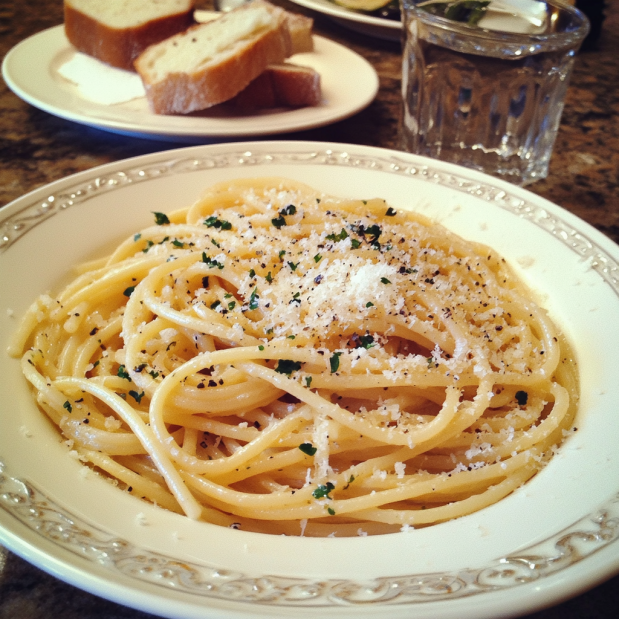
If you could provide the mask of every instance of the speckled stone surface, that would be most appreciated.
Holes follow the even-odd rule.
[[[607,10],[607,15],[597,47],[579,54],[568,92],[562,123],[552,159],[548,178],[529,186],[529,190],[565,207],[619,243],[619,46],[619,3],[613,0]],[[177,147],[177,144],[124,137],[90,128],[54,117],[20,100],[1,81],[0,86],[0,206],[40,186],[70,174],[124,158]],[[376,69],[380,78],[380,91],[376,100],[365,110],[351,118],[327,127],[284,136],[277,138],[329,141],[398,148],[398,128],[400,109],[400,44],[378,40],[351,31],[323,16],[314,14],[317,32],[349,47],[365,57]],[[10,553],[6,557],[0,551],[0,619],[145,619],[148,615],[98,598],[65,584]],[[58,0],[1,0],[0,5],[0,53],[2,57],[16,44],[28,36],[62,22],[62,2]],[[619,576],[559,606],[532,614],[529,619],[614,619],[619,613]],[[201,8],[211,8],[208,1],[198,3]],[[299,7],[293,7],[298,12],[309,12]]]

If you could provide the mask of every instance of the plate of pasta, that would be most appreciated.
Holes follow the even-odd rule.
[[[583,221],[529,192],[474,171],[404,153],[362,146],[301,142],[258,142],[192,147],[121,161],[65,178],[24,196],[0,211],[1,358],[0,542],[36,565],[91,593],[165,617],[389,617],[484,617],[521,615],[580,592],[619,570],[619,459],[614,438],[619,430],[615,353],[619,340],[619,248]]]

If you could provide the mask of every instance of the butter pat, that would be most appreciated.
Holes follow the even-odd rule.
[[[77,86],[78,91],[83,98],[92,102],[104,105],[112,105],[126,102],[146,95],[140,77],[135,73],[112,67],[92,57],[77,52],[57,70],[60,75]]]

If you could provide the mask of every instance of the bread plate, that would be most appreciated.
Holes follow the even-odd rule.
[[[293,3],[326,15],[337,22],[351,30],[377,38],[394,41],[400,41],[402,26],[401,21],[384,18],[352,10],[345,7],[341,6],[330,0],[291,0]]]
[[[189,147],[121,161],[73,175],[31,192],[0,210],[0,542],[32,563],[75,586],[105,598],[164,617],[228,619],[279,617],[364,618],[474,619],[525,614],[577,594],[619,571],[619,415],[619,366],[619,247],[582,220],[525,190],[474,171],[404,153],[369,147],[325,143],[264,141]],[[152,220],[152,211],[168,212],[193,202],[209,184],[225,179],[276,175],[290,177],[341,197],[383,197],[395,208],[414,208],[466,238],[492,246],[504,256],[540,298],[573,347],[580,368],[581,396],[576,432],[570,434],[548,465],[532,480],[501,501],[474,514],[438,525],[382,536],[325,539],[263,535],[196,522],[144,502],[116,488],[72,459],[58,435],[34,404],[17,360],[3,352],[21,314],[37,295],[57,287],[76,263],[99,254]]]
[[[314,128],[330,124],[351,116],[368,106],[377,95],[379,84],[378,77],[374,69],[365,59],[342,45],[320,36],[314,36],[315,50],[310,53],[297,54],[290,60],[313,68],[321,74],[323,101],[319,106],[294,109],[281,108],[253,113],[231,113],[220,107],[187,115],[157,115],[152,113],[145,98],[141,97],[115,104],[105,104],[84,96],[76,84],[63,77],[60,70],[78,54],[65,37],[63,26],[57,26],[34,35],[19,43],[5,56],[2,66],[3,78],[11,90],[23,100],[40,109],[56,116],[111,132],[145,138],[184,142],[202,142],[211,138],[233,138],[272,135]],[[109,71],[119,72],[126,78],[128,72],[104,67]]]

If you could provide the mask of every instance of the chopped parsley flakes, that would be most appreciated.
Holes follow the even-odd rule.
[[[336,352],[331,356],[330,361],[330,367],[331,373],[335,373],[339,369],[340,361],[339,359],[342,353],[340,352]]]
[[[332,500],[332,497],[328,495],[336,487],[330,482],[328,482],[324,485],[320,485],[312,492],[312,496],[317,499],[323,498],[327,498]]]
[[[118,376],[131,382],[131,378],[124,365],[120,365],[117,371],[117,376]]]
[[[132,390],[128,392],[131,397],[132,395],[133,399],[135,399],[138,404],[140,403],[145,394],[145,392],[143,391],[138,393],[137,391],[133,390]]]
[[[289,375],[296,371],[300,371],[302,363],[298,361],[282,359],[280,359],[275,369],[276,372],[284,374]]]
[[[310,443],[303,443],[299,445],[299,449],[304,453],[310,456],[314,456],[317,451],[317,448],[315,447]]]
[[[209,227],[213,227],[217,229],[226,230],[231,230],[232,225],[229,221],[219,219],[215,216],[212,216],[203,221],[205,226]]]
[[[167,215],[163,213],[159,212],[153,212],[153,213],[155,217],[155,223],[158,225],[163,225],[170,224],[170,221]]]
[[[252,291],[251,295],[250,296],[249,303],[248,305],[250,310],[254,310],[258,308],[259,306],[259,302],[258,289],[256,286]]]
[[[326,236],[327,241],[328,240],[334,241],[336,242],[345,240],[349,236],[345,229],[343,228],[342,228],[339,234],[330,234]]]
[[[216,268],[220,269],[220,270],[224,268],[224,265],[212,259],[203,251],[202,254],[202,262],[206,264],[211,268]]]

